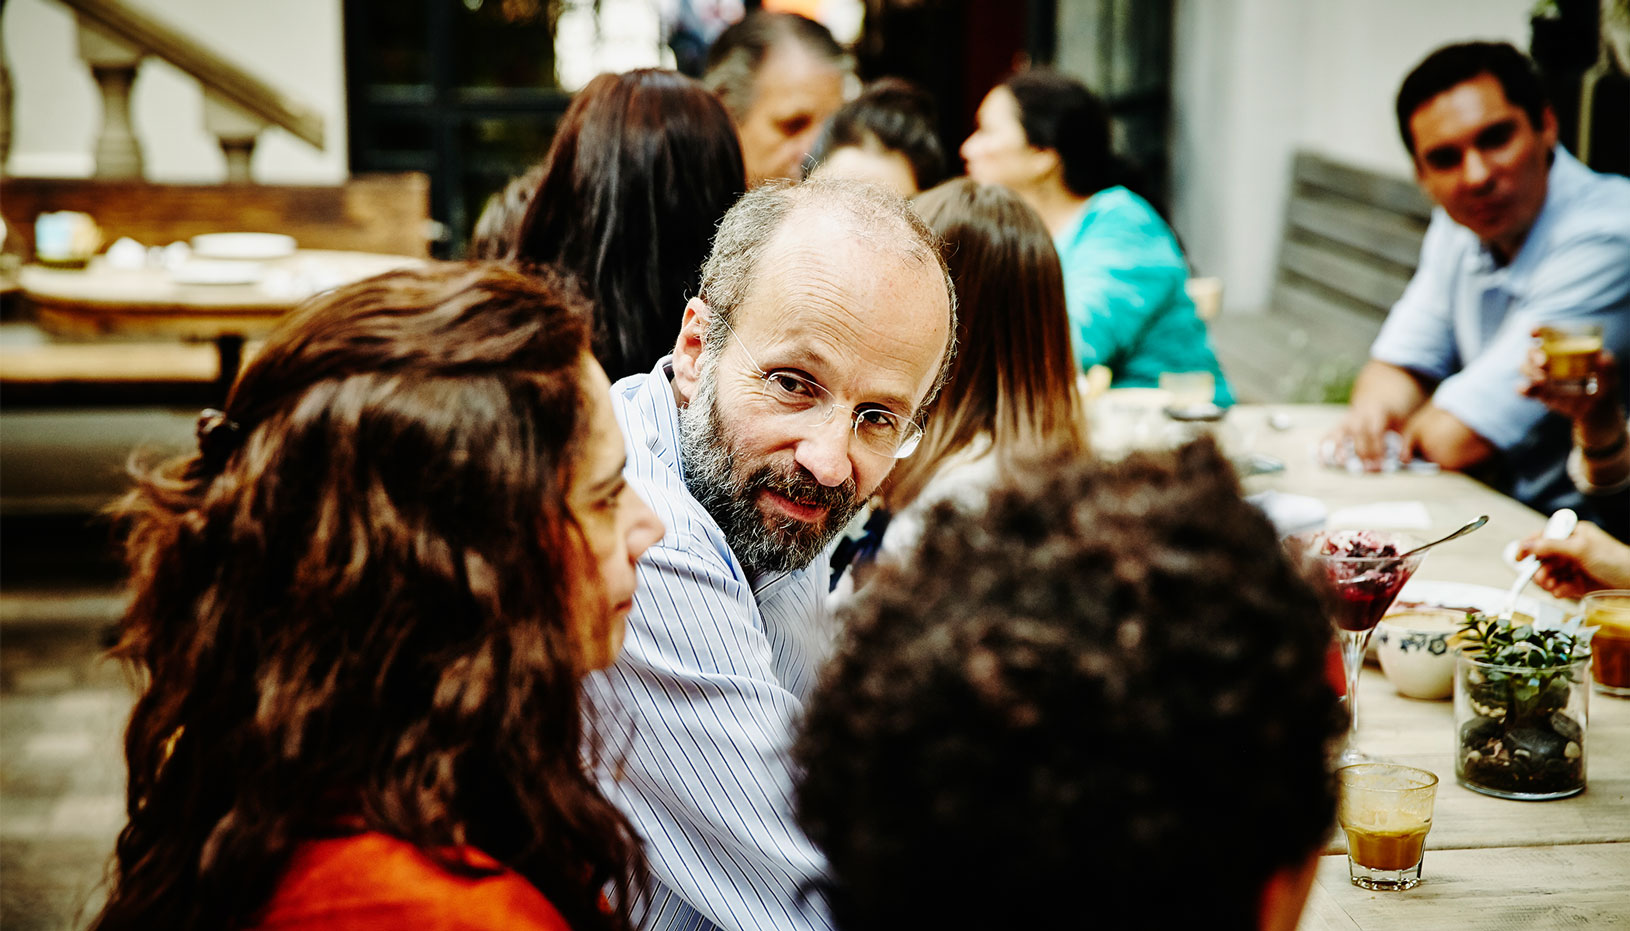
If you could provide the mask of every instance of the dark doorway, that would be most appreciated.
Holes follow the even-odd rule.
[[[954,153],[972,129],[974,113],[987,91],[1011,72],[1028,64],[1054,65],[1078,77],[1103,98],[1115,123],[1117,146],[1147,177],[1146,189],[1162,202],[1167,192],[1169,122],[1171,113],[1172,0],[955,0],[869,0],[865,30],[855,52],[863,79],[889,75],[904,77],[923,85],[940,103],[941,136],[955,171],[961,167]]]
[[[344,0],[351,171],[422,171],[431,177],[431,216],[443,226],[444,235],[433,249],[439,257],[459,257],[487,197],[546,153],[556,124],[571,98],[557,86],[554,55],[554,28],[557,5],[549,0]]]

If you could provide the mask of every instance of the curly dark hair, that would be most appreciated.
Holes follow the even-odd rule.
[[[457,850],[472,845],[534,884],[576,928],[629,928],[630,876],[644,869],[636,835],[588,774],[571,629],[602,606],[593,562],[566,502],[581,440],[588,311],[583,300],[553,278],[531,278],[499,266],[440,266],[378,277],[315,297],[277,331],[238,380],[222,413],[200,427],[201,452],[137,474],[138,486],[115,509],[127,526],[132,596],[116,652],[146,680],[126,734],[129,821],[116,843],[116,879],[96,929],[228,929],[253,923],[301,840],[359,830],[379,831],[414,844],[452,873],[482,875]]]
[[[849,612],[845,642],[810,703],[794,756],[805,772],[797,792],[797,817],[831,861],[827,892],[838,924],[848,930],[909,927],[1046,927],[1083,907],[1106,927],[1255,927],[1258,892],[1275,871],[1303,861],[1319,847],[1332,826],[1336,794],[1326,754],[1342,723],[1323,666],[1332,631],[1318,596],[1281,550],[1269,521],[1242,498],[1228,464],[1208,439],[1173,452],[1136,454],[1115,464],[1060,457],[995,489],[983,514],[943,504],[932,512],[919,550],[905,566],[885,566]]]

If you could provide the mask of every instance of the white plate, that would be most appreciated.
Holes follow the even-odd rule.
[[[174,283],[192,285],[246,285],[258,283],[264,274],[264,267],[259,262],[206,260],[202,261],[189,261],[170,270],[169,277]]]
[[[1439,607],[1466,608],[1489,614],[1498,613],[1503,606],[1508,592],[1487,586],[1463,583],[1420,580],[1416,578],[1405,585],[1395,603],[1415,603]],[[1546,628],[1558,626],[1565,620],[1564,611],[1555,605],[1541,602],[1531,597],[1524,596],[1517,599],[1516,610],[1533,618],[1537,627]]]
[[[1503,607],[1508,592],[1487,586],[1466,583],[1431,581],[1414,578],[1403,587],[1389,613],[1405,604],[1416,604],[1424,606],[1471,609],[1487,614],[1497,614]],[[1546,628],[1560,627],[1566,619],[1564,611],[1556,606],[1523,595],[1516,603],[1516,611],[1534,618],[1536,627]],[[1373,662],[1376,658],[1376,641],[1372,636],[1366,656]]]
[[[1511,540],[1502,550],[1502,561],[1515,572],[1520,572],[1519,563],[1517,556],[1521,541],[1517,540]]]
[[[208,234],[192,237],[190,241],[193,252],[196,256],[204,258],[242,260],[266,260],[286,257],[293,254],[297,247],[296,241],[290,236],[280,234],[239,232]]]

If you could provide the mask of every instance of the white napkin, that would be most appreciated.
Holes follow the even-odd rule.
[[[1312,497],[1270,490],[1249,496],[1245,499],[1264,512],[1281,537],[1296,533],[1320,529],[1324,524],[1328,510],[1324,503]]]
[[[1340,509],[1330,514],[1328,520],[1329,525],[1335,527],[1353,527],[1410,530],[1429,529],[1432,525],[1427,508],[1422,501],[1394,501],[1390,502],[1377,502]]]

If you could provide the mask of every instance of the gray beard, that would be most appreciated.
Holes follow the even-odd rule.
[[[749,574],[796,570],[810,565],[837,533],[841,532],[864,504],[852,476],[839,486],[824,486],[795,463],[791,474],[782,473],[767,464],[747,474],[738,474],[717,407],[715,357],[704,357],[696,394],[679,413],[679,433],[684,479],[689,491],[719,525],[730,548]],[[798,502],[826,507],[827,513],[820,523],[810,524],[762,512],[757,503],[758,494],[767,488]]]

